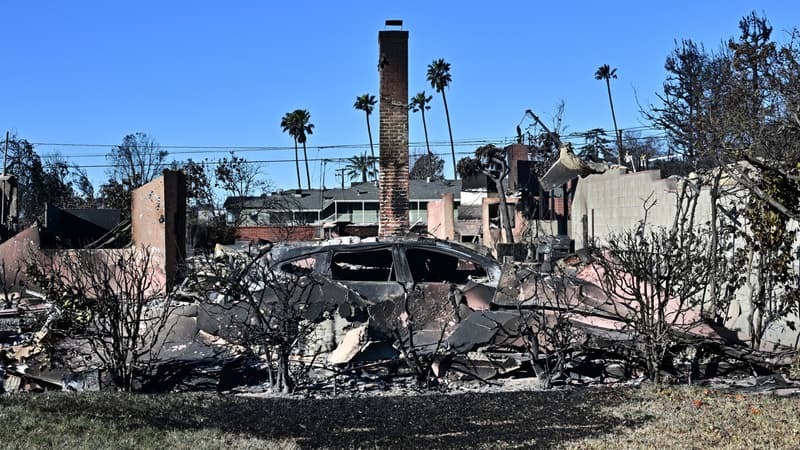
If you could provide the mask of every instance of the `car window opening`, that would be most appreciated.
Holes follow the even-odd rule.
[[[393,269],[393,261],[390,249],[381,249],[362,252],[344,252],[335,254],[332,259],[331,264],[331,276],[333,280],[354,281],[395,281],[395,272]]]
[[[486,277],[486,271],[478,265],[468,260],[459,258],[455,256],[425,249],[406,249],[406,257],[414,282],[445,282],[457,284],[464,284],[471,278],[479,278]]]
[[[316,254],[315,256],[306,256],[283,263],[280,268],[285,273],[296,275],[307,275],[313,271],[317,258]]]

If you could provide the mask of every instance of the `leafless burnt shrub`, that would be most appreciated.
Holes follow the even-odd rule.
[[[560,273],[549,274],[536,272],[530,275],[536,279],[531,285],[534,289],[529,298],[518,304],[518,310],[521,318],[519,322],[520,334],[524,337],[523,342],[530,356],[533,369],[542,388],[550,388],[554,380],[562,375],[575,350],[579,348],[582,332],[572,324],[571,316],[576,312],[577,298],[577,289],[571,289],[569,278]]]
[[[98,359],[103,369],[108,371],[115,386],[124,391],[134,391],[138,381],[148,379],[157,363],[172,306],[171,296],[165,293],[163,275],[159,275],[157,264],[158,256],[146,249],[80,250],[32,257],[26,271],[29,278],[40,287],[57,312],[56,319],[50,322],[51,330],[89,344],[93,357]]]
[[[248,354],[265,362],[270,386],[275,392],[290,393],[295,390],[298,376],[302,373],[302,367],[292,363],[292,357],[302,353],[315,327],[315,323],[325,317],[330,310],[328,301],[321,295],[322,281],[311,273],[288,273],[275,268],[265,249],[252,254],[232,253],[216,258],[210,255],[196,257],[193,267],[189,268],[185,290],[201,293],[200,297],[208,298],[208,293],[213,292],[214,302],[229,315],[229,325],[224,338],[232,344],[244,348]]]
[[[606,254],[596,262],[595,273],[602,288],[638,343],[645,365],[645,370],[651,379],[658,380],[661,366],[670,349],[677,343],[677,337],[687,337],[689,331],[700,323],[701,317],[694,308],[702,301],[702,295],[710,277],[712,265],[709,261],[709,234],[694,223],[695,211],[699,189],[687,181],[682,184],[676,199],[676,214],[671,228],[655,227],[648,225],[648,213],[655,203],[650,198],[644,201],[644,217],[636,228],[616,235],[609,239]]]

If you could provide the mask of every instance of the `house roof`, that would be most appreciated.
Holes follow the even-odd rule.
[[[253,197],[227,197],[224,207],[231,208],[238,206],[245,208],[284,209],[288,208],[294,210],[321,210],[329,204],[335,202],[379,202],[379,191],[376,183],[358,183],[344,189],[339,188],[329,189],[294,190],[278,191],[268,195]],[[460,200],[461,180],[434,180],[429,182],[425,180],[409,180],[409,198],[410,202],[438,200],[446,193],[453,193],[456,201]]]

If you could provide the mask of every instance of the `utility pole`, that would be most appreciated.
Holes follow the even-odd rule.
[[[321,181],[322,191],[324,192],[326,188],[325,183],[325,178],[328,159],[323,159],[321,163],[322,163],[322,168]]]
[[[7,182],[5,177],[6,173],[6,167],[8,149],[9,141],[9,133],[7,130],[6,135],[4,157],[3,162],[2,177],[2,185],[0,191],[0,225],[5,226],[6,224],[6,214],[5,210],[6,198],[6,190]],[[10,200],[12,195],[9,191],[9,198]]]
[[[344,183],[346,168],[340,168],[336,169],[336,176],[341,178],[341,189],[344,190]]]
[[[5,143],[5,147],[3,163],[3,168],[2,173],[3,177],[6,173],[7,164],[6,166],[7,159],[7,157],[9,142],[9,133],[7,130],[6,134]]]

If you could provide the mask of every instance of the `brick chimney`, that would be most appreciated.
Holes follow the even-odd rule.
[[[408,143],[409,139],[408,104],[408,32],[400,30],[379,31],[379,58],[378,67],[380,75],[379,128],[380,156],[379,198],[380,204],[378,236],[403,235],[409,230],[409,156]],[[402,21],[387,21],[386,26],[402,26]]]
[[[505,150],[507,155],[510,172],[509,175],[509,190],[513,192],[521,188],[524,181],[520,179],[520,161],[528,161],[528,146],[521,144],[513,144],[506,147]]]

